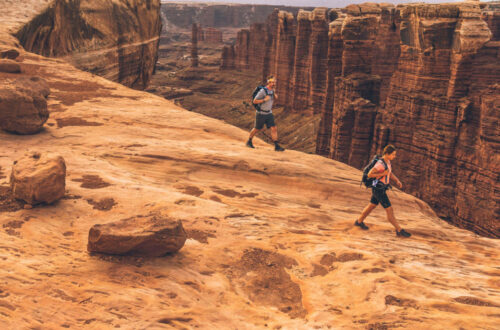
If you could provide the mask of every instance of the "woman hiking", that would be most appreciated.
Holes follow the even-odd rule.
[[[377,206],[380,203],[385,210],[389,221],[396,229],[396,235],[400,237],[409,237],[412,235],[400,227],[395,218],[393,209],[387,194],[390,180],[394,180],[400,189],[403,186],[401,182],[392,172],[391,161],[396,158],[396,148],[392,145],[387,145],[383,151],[383,155],[368,173],[368,178],[374,178],[372,187],[372,194],[370,202],[365,208],[359,218],[355,221],[354,225],[366,230],[370,229],[363,221]]]

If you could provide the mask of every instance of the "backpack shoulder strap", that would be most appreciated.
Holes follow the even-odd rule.
[[[383,158],[380,158],[380,159],[382,162],[385,168],[386,171],[388,168],[388,166]]]

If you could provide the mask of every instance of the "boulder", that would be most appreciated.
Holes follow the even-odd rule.
[[[9,59],[0,59],[0,72],[11,73],[21,73],[21,68],[19,63],[13,60]]]
[[[65,187],[66,167],[64,159],[60,156],[49,154],[42,154],[35,152],[26,155],[22,158],[14,162],[10,180],[12,193],[14,198],[22,200],[31,205],[42,203],[50,204],[58,200],[64,196],[65,192]]]
[[[178,251],[184,246],[187,236],[180,220],[174,220],[166,216],[158,214],[152,214],[145,216],[139,216],[105,224],[97,224],[92,227],[89,232],[88,247],[88,252],[93,252],[118,255],[135,255],[155,257],[162,256],[168,253],[173,253]]]
[[[48,94],[49,90],[45,82],[40,78],[23,78],[8,84],[4,86],[0,87],[0,128],[7,131],[20,134],[34,134],[40,131],[47,120],[49,116],[47,106],[47,102],[45,98]]]

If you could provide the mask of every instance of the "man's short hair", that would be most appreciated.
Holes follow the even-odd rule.
[[[383,155],[388,154],[390,155],[391,154],[395,151],[396,151],[396,148],[392,145],[388,145],[384,148],[383,153]]]
[[[276,81],[276,78],[273,76],[269,76],[267,80],[267,83],[274,82]]]

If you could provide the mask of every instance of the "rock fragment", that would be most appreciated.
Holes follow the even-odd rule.
[[[89,232],[88,245],[88,251],[107,254],[122,255],[134,255],[155,257],[162,256],[168,253],[173,253],[178,251],[184,246],[187,236],[180,220],[174,220],[166,216],[158,214],[152,214],[145,216],[138,216],[106,224],[97,224],[92,227]]]
[[[27,155],[15,162],[12,171],[10,180],[12,193],[14,198],[22,200],[31,205],[43,203],[51,204],[64,196],[65,192],[65,187],[66,167],[64,159],[60,156],[49,154],[42,154],[35,152]]]
[[[46,98],[50,91],[47,85],[43,79],[36,77],[28,78],[24,77],[12,82],[8,83],[0,87],[0,128],[9,132],[20,134],[34,134],[40,131],[47,120],[49,115]]]

